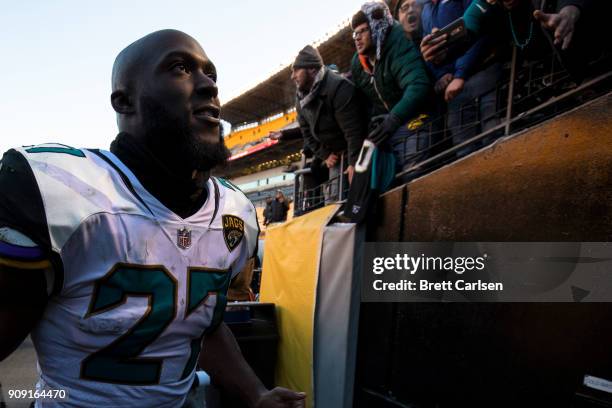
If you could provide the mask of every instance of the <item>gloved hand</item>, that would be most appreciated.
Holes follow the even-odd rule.
[[[370,126],[370,131],[367,138],[377,145],[378,145],[387,139],[394,134],[401,124],[399,118],[390,112],[389,114],[376,116],[371,119]]]

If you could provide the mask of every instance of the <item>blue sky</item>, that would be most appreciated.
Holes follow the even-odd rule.
[[[116,54],[129,43],[155,30],[169,28],[182,30],[197,39],[217,66],[221,101],[226,101],[255,85],[290,62],[304,45],[320,40],[331,34],[359,8],[361,1],[350,0],[248,1],[244,0],[228,1],[115,1],[45,1],[11,2],[5,0],[0,3],[0,55],[0,152],[14,146],[54,141],[78,147],[94,147],[107,148],[116,133],[115,115],[110,105],[110,72]]]

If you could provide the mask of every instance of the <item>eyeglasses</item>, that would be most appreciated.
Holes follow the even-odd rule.
[[[400,12],[405,13],[411,8],[412,4],[408,3],[403,4],[399,9]]]
[[[400,12],[405,13],[406,13],[412,9],[414,11],[418,14],[420,14],[420,9],[421,11],[422,7],[418,2],[411,1],[408,1],[403,4],[399,9]]]
[[[357,39],[357,38],[361,37],[361,35],[371,30],[368,28],[364,28],[362,29],[357,31],[353,31],[352,36],[353,39]]]

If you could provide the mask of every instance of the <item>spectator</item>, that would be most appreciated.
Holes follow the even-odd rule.
[[[316,159],[311,167],[317,167],[322,161],[329,170],[329,178],[333,179],[341,175],[341,157],[344,153],[346,157],[345,167],[350,182],[353,176],[355,164],[357,160],[362,143],[366,135],[365,124],[361,105],[352,83],[336,72],[323,65],[323,61],[317,50],[311,46],[306,46],[300,51],[293,64],[291,78],[295,82],[297,90],[296,108],[298,115],[298,122],[307,148],[314,152]]]
[[[473,41],[486,33],[496,36],[508,43],[512,43],[519,49],[521,59],[537,60],[553,51],[551,45],[558,48],[555,52],[563,65],[573,76],[578,82],[584,78],[588,62],[600,53],[608,42],[598,40],[597,31],[601,25],[593,22],[598,14],[604,14],[609,6],[608,2],[589,2],[585,0],[550,0],[545,3],[545,8],[541,10],[529,0],[475,0],[467,9],[463,17]],[[421,50],[425,61],[441,61],[446,53],[446,38],[441,37],[429,43],[426,35],[422,44]],[[579,24],[584,32],[580,34]],[[539,25],[544,30],[538,30]]]
[[[438,65],[432,62],[428,62],[428,66],[436,81],[434,89],[448,105],[447,125],[450,130],[455,145],[459,144],[481,132],[490,129],[499,123],[496,114],[496,85],[501,75],[501,65],[493,58],[492,51],[493,42],[489,34],[481,37],[463,53],[446,59],[444,63]],[[448,0],[444,2],[438,1],[429,1],[425,5],[421,16],[424,34],[429,35],[434,31],[446,26],[462,16],[473,0]],[[458,157],[465,156],[474,148],[467,147],[460,149],[457,153]]]
[[[570,46],[578,20],[587,0],[561,0],[549,2],[547,7],[555,9],[552,13],[546,13],[540,10],[535,9],[530,1],[526,0],[504,0],[500,1],[490,0],[476,0],[473,5],[465,16],[466,27],[474,33],[478,33],[483,26],[481,23],[482,18],[487,14],[490,9],[501,6],[509,12],[511,12],[525,8],[530,7],[533,14],[533,20],[539,21],[543,27],[551,31],[554,36],[554,44],[559,46],[564,50]]]
[[[270,223],[270,220],[272,216],[272,201],[273,201],[272,197],[268,197],[266,200],[266,204],[263,213],[264,219],[263,223],[265,227],[266,226]]]
[[[283,222],[287,220],[287,216],[289,205],[284,195],[281,190],[277,190],[275,199],[271,203],[271,209],[270,214],[269,223]]]
[[[420,44],[423,35],[422,33],[421,12],[422,14],[424,0],[399,0],[394,11],[394,17],[402,26],[408,38],[410,38],[416,45]]]
[[[415,46],[406,36],[401,25],[394,21],[387,6],[381,2],[367,2],[352,18],[351,25],[357,52],[353,58],[351,67],[353,80],[358,88],[363,91],[370,101],[372,119],[370,132],[367,137],[378,145],[382,143],[393,146],[399,168],[416,162],[423,158],[429,143],[427,134],[419,129],[414,130],[422,120],[420,114],[426,111],[430,87],[430,83],[425,66]],[[408,154],[410,158],[405,164],[404,159]]]

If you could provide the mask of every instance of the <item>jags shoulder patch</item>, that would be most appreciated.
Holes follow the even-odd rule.
[[[223,234],[226,245],[231,253],[234,249],[238,246],[242,240],[244,236],[245,227],[244,222],[241,218],[233,215],[222,215]]]

